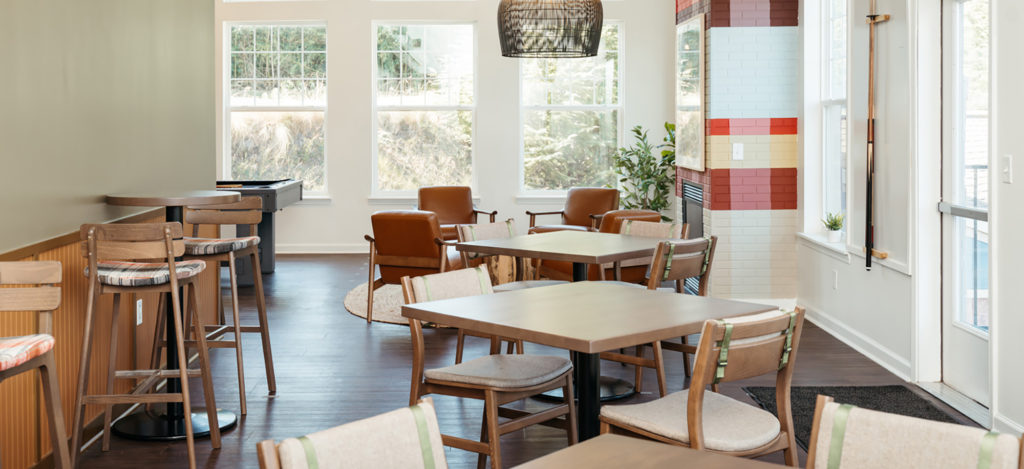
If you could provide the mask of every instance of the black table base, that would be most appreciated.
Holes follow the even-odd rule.
[[[114,434],[124,438],[145,441],[163,441],[184,440],[186,436],[184,418],[168,418],[166,413],[151,412],[144,410],[127,416],[119,420],[112,425],[112,430]],[[202,408],[193,408],[192,419],[193,434],[195,438],[207,437],[211,431],[206,411]],[[222,432],[233,428],[237,423],[237,419],[234,413],[218,409],[217,414],[218,426]]]

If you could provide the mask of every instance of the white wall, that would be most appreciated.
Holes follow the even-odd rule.
[[[277,220],[278,252],[366,252],[363,235],[369,233],[369,215],[376,210],[410,208],[414,199],[371,200],[372,112],[371,108],[372,20],[439,20],[476,22],[478,38],[477,79],[477,115],[474,195],[480,199],[479,208],[499,211],[499,218],[515,216],[522,232],[529,222],[523,212],[528,209],[558,209],[564,201],[559,197],[535,198],[519,197],[519,142],[518,61],[500,56],[496,25],[497,0],[440,1],[417,1],[329,0],[320,2],[254,3],[245,4],[216,2],[217,34],[218,39],[225,21],[290,20],[323,20],[328,24],[328,100],[327,159],[330,200],[312,201],[285,210]],[[663,123],[673,119],[674,17],[674,0],[605,0],[605,19],[623,21],[625,34],[623,99],[624,107],[622,144],[628,144],[626,131],[638,123],[651,130],[651,138],[660,139]],[[219,171],[223,171],[223,109],[218,110]],[[222,102],[223,61],[217,60],[218,102]],[[222,57],[222,42],[218,41],[217,57]]]

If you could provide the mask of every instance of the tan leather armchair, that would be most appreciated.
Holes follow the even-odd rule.
[[[418,209],[433,212],[437,215],[441,228],[442,240],[457,240],[457,224],[477,224],[479,215],[489,216],[491,224],[495,222],[497,211],[490,212],[478,210],[473,205],[471,188],[467,186],[432,186],[420,188],[418,192]]]
[[[530,218],[530,225],[529,234],[565,230],[596,231],[600,216],[609,211],[618,209],[619,201],[619,193],[617,189],[579,187],[569,189],[564,209],[560,211],[546,212],[538,212],[526,211]],[[536,217],[542,215],[561,215],[561,224],[536,226]]]
[[[368,323],[372,321],[373,291],[387,284],[401,284],[401,278],[405,276],[413,277],[462,268],[462,260],[454,250],[449,253],[441,237],[440,225],[436,214],[432,212],[415,210],[378,211],[370,216],[374,236],[365,235],[365,239],[370,243],[369,256],[369,273],[367,319]],[[381,277],[376,279],[375,269],[379,266]]]
[[[630,209],[608,211],[597,217],[600,221],[598,232],[619,234],[623,221],[628,219],[638,221],[661,222],[661,216],[659,212],[649,210]],[[540,267],[540,275],[557,280],[572,280],[572,263],[559,261],[544,261]],[[588,269],[588,280],[603,280],[613,277],[614,273],[613,268],[607,268],[604,277],[601,272],[601,266],[591,265]],[[645,269],[635,269],[628,271],[628,277],[624,279],[633,283],[644,280]],[[639,271],[639,275],[635,271]]]

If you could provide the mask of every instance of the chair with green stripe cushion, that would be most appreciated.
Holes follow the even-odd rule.
[[[661,442],[742,457],[756,457],[783,450],[787,465],[796,467],[797,459],[789,392],[803,321],[803,309],[791,312],[775,311],[721,320],[709,320],[704,324],[689,389],[674,393],[656,400],[633,405],[604,405],[600,414],[602,433],[615,433],[652,439]],[[710,385],[747,379],[772,373],[776,378],[778,417],[758,407],[707,389]]]
[[[569,282],[557,280],[537,280],[532,278],[536,276],[531,259],[515,258],[508,256],[498,256],[462,251],[463,265],[470,266],[485,263],[489,266],[495,292],[502,292],[560,284]],[[518,235],[513,218],[502,222],[470,225],[458,225],[458,242],[464,242],[504,239],[508,239]]]
[[[942,469],[1008,469],[1020,467],[1021,441],[1014,436],[994,433],[984,429],[892,414],[835,403],[831,397],[819,395],[812,430],[807,463],[807,469],[861,469],[891,467]]]
[[[432,401],[428,397],[415,405],[296,438],[288,438],[277,444],[272,440],[265,440],[257,444],[260,469],[335,469],[372,467],[442,469],[447,467],[441,435]]]
[[[409,322],[413,348],[410,402],[414,403],[429,393],[484,400],[483,442],[447,435],[443,436],[445,445],[478,453],[480,467],[490,456],[492,468],[501,468],[500,436],[533,425],[548,422],[554,426],[566,429],[569,445],[574,444],[577,440],[575,407],[573,403],[572,363],[566,357],[517,354],[513,355],[493,354],[498,351],[497,339],[492,339],[492,354],[448,367],[425,369],[426,351],[422,322],[411,318]],[[457,298],[489,291],[489,277],[484,266],[476,268],[401,279],[406,304]],[[561,389],[567,399],[562,403],[535,413],[500,406],[529,398],[556,389]]]

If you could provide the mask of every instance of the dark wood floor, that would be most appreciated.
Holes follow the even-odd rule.
[[[365,321],[346,312],[341,301],[351,288],[366,280],[366,256],[334,255],[330,256],[278,256],[277,271],[265,279],[279,394],[272,398],[268,396],[257,336],[249,333],[244,340],[248,414],[235,429],[223,434],[223,448],[214,452],[206,438],[197,441],[199,467],[258,467],[255,447],[258,441],[296,436],[385,412],[408,404],[411,353],[408,327],[375,323],[368,326]],[[900,384],[904,382],[813,325],[807,325],[800,348],[794,385],[871,385]],[[107,469],[120,467],[181,468],[186,458],[184,442],[153,443],[125,440],[114,437],[108,453],[101,453],[96,443],[85,452],[81,467]],[[502,438],[504,461],[510,466],[530,460],[566,446],[564,432],[542,427],[532,427]],[[442,432],[478,439],[482,407],[480,402],[441,397],[436,400]],[[216,397],[220,408],[238,410],[238,400],[233,351],[221,349],[213,352]],[[455,336],[454,331],[427,329],[429,367],[453,364]],[[670,392],[684,388],[680,356],[666,353]],[[750,402],[740,387],[750,385],[775,385],[772,376],[723,385],[723,393]],[[447,455],[450,467],[475,467],[476,455],[448,448]],[[255,322],[252,288],[242,288],[243,321]],[[632,380],[632,369],[605,362],[603,373]],[[467,357],[487,353],[484,341],[469,339]],[[527,344],[527,353],[564,355],[564,351]],[[652,372],[645,374],[645,391],[657,390]],[[656,396],[646,392],[621,402],[641,402]],[[194,402],[201,403],[199,387],[193,386]],[[781,453],[764,459],[781,462]],[[528,401],[527,406],[544,405]]]

